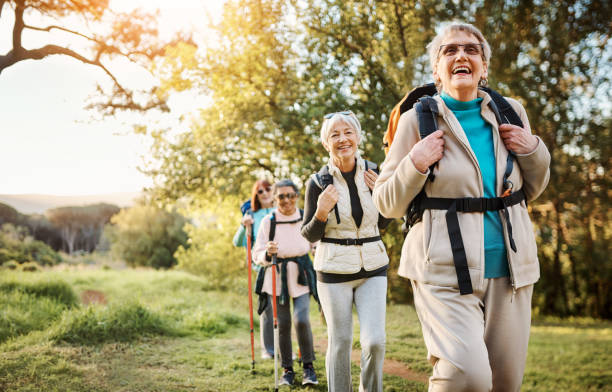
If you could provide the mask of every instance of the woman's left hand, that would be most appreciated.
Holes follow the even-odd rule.
[[[365,182],[369,189],[373,190],[376,180],[379,176],[371,169],[370,169],[364,173]]]
[[[528,154],[534,151],[538,144],[538,140],[535,136],[524,129],[515,125],[509,124],[501,124],[499,127],[501,137],[506,148],[516,154]]]

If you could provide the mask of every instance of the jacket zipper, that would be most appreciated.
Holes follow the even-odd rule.
[[[512,264],[509,256],[509,252],[507,250],[507,255],[509,271],[510,275],[510,280],[513,292],[511,299],[512,303],[517,291],[514,276]],[[497,154],[499,147],[499,124],[493,123],[483,116],[484,119],[493,127],[497,129],[497,137],[495,141],[496,145],[495,144],[496,158],[496,165],[497,163]],[[507,232],[507,225],[504,221],[503,228],[507,238],[510,235]],[[505,221],[505,217],[499,211],[500,220]],[[496,174],[496,181],[500,180],[499,179]],[[497,183],[496,186],[497,188]]]
[[[459,125],[457,119],[453,115],[454,122],[450,122],[446,114],[446,105],[444,105],[445,110],[443,111],[442,116],[449,128],[452,132],[457,140],[462,144],[469,154],[472,159],[473,163],[477,169],[480,181],[479,180],[480,197],[484,197],[484,191],[483,187],[482,174],[477,160],[473,151],[470,146],[465,144],[465,143],[458,135],[457,130],[453,128],[453,125]],[[484,256],[483,254],[482,262],[482,272],[480,282],[480,287],[483,287],[484,281],[484,277],[485,265]],[[484,254],[484,216],[483,218],[482,232],[483,234],[483,252]]]

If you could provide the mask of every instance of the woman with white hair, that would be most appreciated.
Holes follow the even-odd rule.
[[[491,49],[481,32],[470,24],[453,23],[445,27],[428,46],[433,75],[439,94],[428,101],[437,130],[421,140],[418,124],[424,118],[413,108],[400,116],[396,134],[373,192],[374,203],[386,217],[402,217],[416,198],[420,217],[407,234],[400,259],[399,275],[411,279],[415,303],[433,372],[429,382],[429,391],[518,391],[521,385],[526,359],[530,325],[533,284],[540,278],[535,238],[526,203],[536,198],[544,191],[549,179],[550,154],[541,139],[532,134],[525,109],[517,100],[504,98],[511,111],[498,107],[491,95],[478,87],[486,85]],[[500,112],[507,114],[515,125],[509,124]]]
[[[360,325],[360,342],[362,349],[360,391],[382,391],[382,370],[385,348],[385,324],[388,258],[379,230],[391,222],[380,216],[372,200],[371,192],[377,177],[375,165],[361,158],[358,151],[358,146],[361,139],[361,127],[356,115],[349,111],[326,114],[321,131],[322,144],[330,155],[327,165],[318,173],[312,176],[306,187],[304,221],[301,233],[310,242],[320,241],[315,254],[314,266],[317,276],[317,288],[328,330],[328,345],[326,359],[326,369],[329,391],[351,391],[350,356],[352,345],[352,308],[355,303]]]

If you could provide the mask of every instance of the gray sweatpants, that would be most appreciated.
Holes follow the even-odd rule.
[[[383,365],[385,350],[385,328],[386,306],[387,276],[379,276],[340,283],[324,283],[317,281],[318,294],[327,324],[328,336],[328,345],[326,359],[326,371],[328,383],[328,391],[339,392],[352,391],[352,385],[350,369],[350,357],[352,346],[353,327],[352,308],[354,303],[356,308],[360,326],[361,364],[360,391],[375,392],[382,392]]]
[[[310,293],[293,298],[293,321],[302,358],[303,363],[312,363],[315,359],[313,344],[313,340],[309,317]],[[289,300],[285,305],[280,305],[277,298],[277,309],[279,336],[279,347],[281,359],[281,367],[286,368],[293,366],[291,335],[291,329],[292,319]],[[270,318],[273,318],[272,297],[268,294],[268,305],[266,309]]]
[[[531,318],[531,302],[533,285],[519,288],[514,295],[508,278],[485,279],[485,288],[481,291],[476,290],[473,294],[461,295],[458,289],[431,285],[420,282],[412,281],[415,305],[421,324],[429,359],[433,366],[433,373],[429,381],[429,391],[478,392],[501,391],[518,392],[521,386],[526,360]]]
[[[261,348],[262,354],[267,352],[272,358],[274,354],[273,329],[273,315],[271,303],[271,298],[269,304],[260,316],[260,336]]]

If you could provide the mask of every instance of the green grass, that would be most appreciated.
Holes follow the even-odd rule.
[[[259,360],[259,336],[257,317],[255,324],[256,372],[252,375],[251,366],[246,284],[226,292],[214,291],[214,282],[178,271],[127,270],[92,270],[71,269],[64,271],[47,271],[32,273],[5,270],[0,276],[0,391],[273,391],[273,362]],[[547,319],[534,321],[522,391],[611,391],[612,379],[612,324],[594,320],[563,320]],[[384,381],[385,391],[426,391],[426,377],[431,372],[416,315],[412,306],[392,305],[387,308],[387,334],[386,357],[407,365],[413,371],[413,380],[385,374]],[[305,388],[295,387],[290,390],[327,391],[324,366],[326,331],[316,305],[312,302],[311,319],[316,345],[315,368],[320,379],[320,386]],[[79,295],[86,290],[96,290],[104,294],[108,304],[86,306],[78,303]],[[352,369],[354,389],[358,389],[359,367],[354,363]],[[354,347],[359,348],[359,329],[355,316]]]

